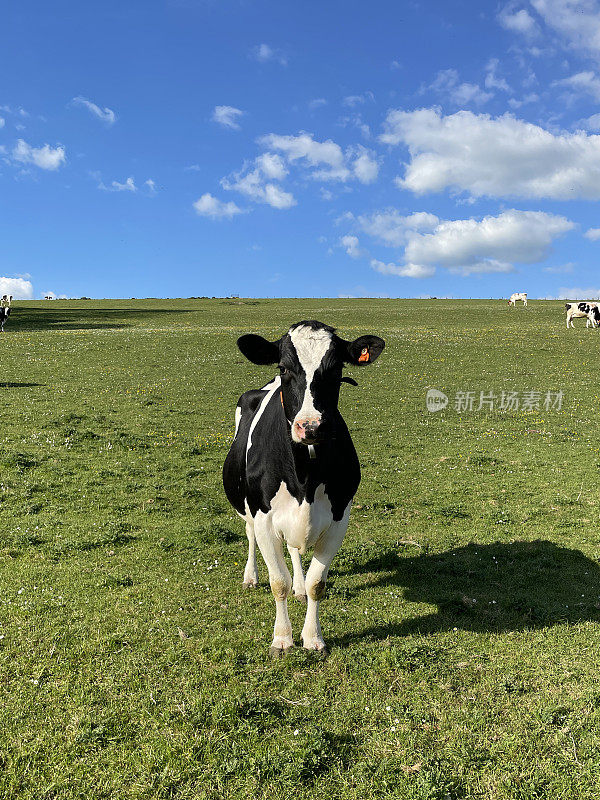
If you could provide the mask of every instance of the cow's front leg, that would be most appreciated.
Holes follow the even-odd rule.
[[[246,533],[249,545],[248,557],[244,572],[243,585],[246,588],[254,588],[258,586],[258,575],[256,559],[256,541],[254,531],[254,522],[246,522]]]
[[[260,513],[255,520],[254,529],[257,543],[268,569],[270,584],[276,603],[276,615],[273,638],[270,650],[271,655],[279,656],[284,654],[294,646],[291,625],[288,614],[287,600],[292,584],[291,577],[284,558],[282,540],[276,536],[268,516]]]
[[[319,602],[325,594],[326,580],[330,565],[342,542],[348,526],[350,506],[349,504],[341,521],[334,522],[315,545],[313,557],[306,576],[307,602],[307,611],[301,636],[304,649],[320,651],[327,655],[327,649],[321,631],[318,614]]]
[[[293,579],[292,590],[294,595],[297,600],[303,603],[306,603],[306,594],[305,581],[300,554],[298,549],[288,544],[287,546],[291,559],[293,567]]]

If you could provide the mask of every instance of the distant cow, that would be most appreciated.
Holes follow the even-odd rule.
[[[515,306],[517,301],[523,301],[524,306],[527,306],[527,293],[513,293],[510,297],[508,301],[508,306]]]
[[[10,308],[12,299],[12,295],[3,295],[0,301],[0,332],[4,332],[4,325],[10,313]]]
[[[338,336],[333,328],[316,321],[304,321],[293,325],[278,341],[270,342],[258,335],[247,334],[239,338],[237,344],[243,355],[256,365],[278,364],[280,374],[261,389],[248,391],[241,396],[236,411],[236,433],[223,468],[224,488],[229,501],[246,523],[249,551],[243,582],[246,587],[257,586],[256,542],[267,565],[271,588],[277,605],[271,655],[281,655],[294,646],[286,599],[292,590],[297,598],[308,603],[305,621],[301,635],[304,649],[327,652],[318,617],[318,605],[325,592],[325,584],[330,565],[343,540],[348,524],[351,502],[360,482],[360,467],[349,431],[338,409],[341,382],[355,383],[341,374],[345,364],[359,366],[371,364],[386,346],[381,338],[369,334],[348,342]],[[313,548],[313,557],[305,579],[300,557],[308,548]],[[293,584],[284,557],[284,542],[289,552],[293,567]]]
[[[573,319],[586,317],[586,328],[591,327],[597,327],[600,322],[600,311],[599,302],[585,301],[579,302],[569,302],[565,304],[566,312],[566,328],[574,327]]]

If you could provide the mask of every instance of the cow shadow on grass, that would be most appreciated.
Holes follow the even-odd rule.
[[[373,574],[373,578],[357,591],[361,593],[377,587],[384,591],[377,596],[386,603],[385,614],[393,614],[394,604],[421,603],[437,606],[437,611],[423,615],[416,611],[413,617],[396,622],[371,626],[334,642],[342,647],[355,639],[371,638],[377,640],[457,629],[479,632],[504,632],[546,627],[558,624],[600,620],[600,566],[580,551],[563,547],[545,540],[484,544],[472,544],[436,554],[424,553],[411,557],[403,556],[401,547],[389,548],[360,560],[360,556],[352,563],[352,552],[344,554],[341,572],[332,571],[333,595],[344,590],[335,588],[343,574]]]
[[[168,323],[171,317],[203,309],[173,309],[156,307],[136,308],[107,308],[92,305],[88,307],[66,308],[45,307],[35,308],[14,306],[6,326],[5,333],[29,331],[60,330],[123,329],[146,323],[154,327],[160,327]]]

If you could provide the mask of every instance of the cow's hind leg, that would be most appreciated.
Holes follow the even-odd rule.
[[[287,601],[292,585],[291,577],[285,561],[282,540],[276,536],[269,519],[264,516],[261,520],[259,511],[259,517],[255,519],[255,534],[257,542],[268,569],[271,589],[276,603],[276,616],[272,643],[270,649],[271,655],[278,656],[283,655],[294,646],[291,625],[288,614]]]
[[[256,541],[254,531],[254,521],[246,521],[246,533],[249,545],[248,557],[244,572],[243,585],[246,588],[254,588],[258,586],[258,575],[256,557]]]
[[[333,523],[316,544],[312,560],[306,576],[307,602],[307,611],[301,636],[304,649],[321,651],[324,655],[328,653],[322,634],[318,614],[319,602],[325,594],[326,579],[331,563],[341,544],[347,529],[349,519],[350,505],[341,520]]]
[[[300,554],[298,549],[287,544],[288,550],[290,555],[293,567],[293,579],[292,590],[294,595],[297,600],[303,603],[306,603],[306,594],[305,581]]]

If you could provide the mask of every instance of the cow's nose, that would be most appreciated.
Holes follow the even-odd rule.
[[[313,442],[317,437],[321,422],[321,418],[308,418],[294,421],[294,430],[297,440],[308,443]]]

